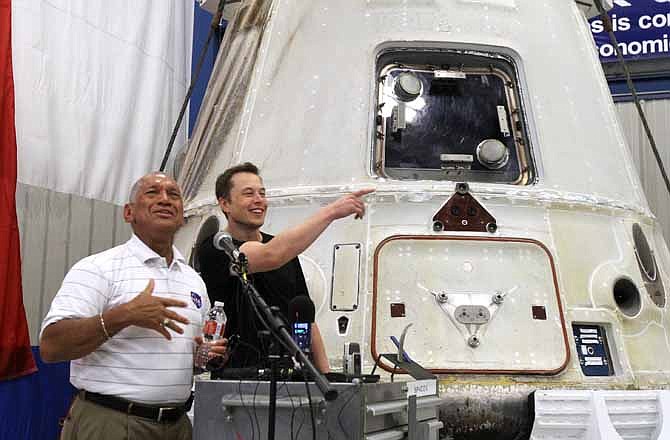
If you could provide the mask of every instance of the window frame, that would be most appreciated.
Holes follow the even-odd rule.
[[[449,182],[465,181],[523,186],[536,183],[538,172],[529,138],[529,129],[523,104],[521,85],[518,66],[514,59],[502,52],[503,48],[481,50],[449,48],[441,48],[436,45],[416,46],[400,46],[393,44],[378,50],[375,58],[374,77],[375,84],[373,100],[373,137],[371,171],[374,176],[396,181],[417,181],[424,180]],[[513,180],[496,179],[495,172],[487,173],[481,170],[454,170],[418,168],[406,168],[406,176],[401,172],[402,168],[386,167],[386,151],[387,127],[386,120],[391,117],[382,115],[382,104],[389,101],[384,96],[384,81],[387,75],[395,69],[405,69],[413,72],[426,73],[442,70],[469,75],[493,75],[500,78],[504,85],[505,103],[510,133],[515,149],[518,174]],[[403,62],[412,58],[422,58],[427,60],[432,55],[441,61],[452,58],[455,62],[465,60],[471,63],[461,63],[457,69],[445,69],[442,63],[431,63]]]

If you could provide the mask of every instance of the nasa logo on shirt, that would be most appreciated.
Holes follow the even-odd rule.
[[[191,297],[193,302],[195,306],[199,309],[202,307],[202,300],[201,296],[197,293],[192,291],[191,293]]]

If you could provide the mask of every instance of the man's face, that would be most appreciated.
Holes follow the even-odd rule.
[[[172,236],[184,224],[183,209],[183,203],[180,189],[177,183],[171,178],[161,173],[147,175],[143,177],[133,202],[126,204],[124,208],[124,220],[131,225],[134,231],[140,236],[146,234],[155,235],[158,231]]]
[[[232,226],[239,225],[254,229],[260,228],[264,224],[267,207],[267,201],[265,195],[265,190],[261,178],[253,173],[245,172],[241,172],[233,175],[231,179],[232,186],[228,200],[220,197],[219,202],[221,208],[228,218],[228,223]]]

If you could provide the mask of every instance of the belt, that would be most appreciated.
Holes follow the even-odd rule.
[[[114,396],[106,395],[80,390],[79,397],[85,400],[107,408],[119,411],[127,414],[152,420],[158,422],[167,423],[174,422],[181,418],[187,411],[187,405],[183,404],[175,406],[163,407],[151,406],[133,402]]]

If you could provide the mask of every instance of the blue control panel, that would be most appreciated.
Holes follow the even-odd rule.
[[[614,373],[607,343],[605,328],[602,326],[590,324],[572,324],[575,343],[580,364],[582,371],[585,376],[612,376]]]

